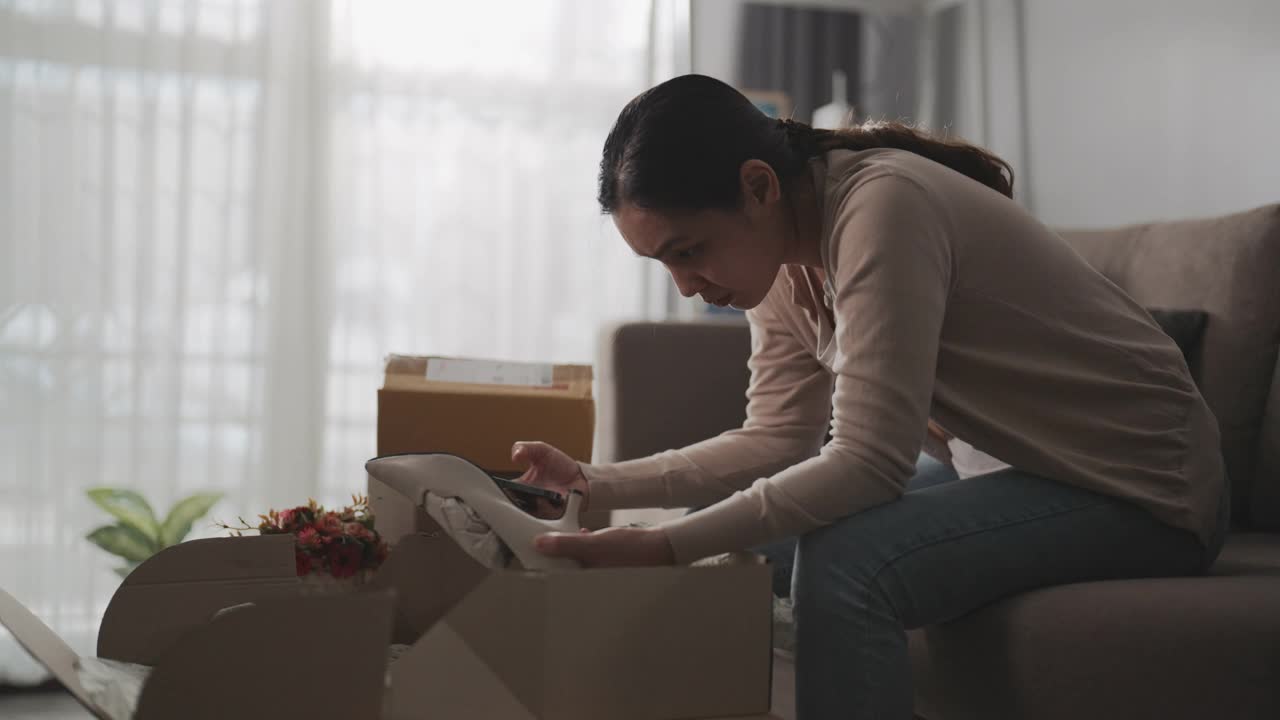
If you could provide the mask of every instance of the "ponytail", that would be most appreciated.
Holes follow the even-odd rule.
[[[1013,170],[1007,162],[982,148],[956,140],[940,140],[910,126],[896,122],[869,122],[853,127],[836,130],[819,129],[788,119],[781,119],[776,121],[786,134],[788,143],[799,160],[806,160],[836,149],[863,150],[878,148],[894,148],[914,153],[946,166],[996,190],[1006,196],[1012,198]]]

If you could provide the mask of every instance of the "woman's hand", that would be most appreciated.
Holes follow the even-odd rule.
[[[516,481],[557,492],[567,497],[570,490],[577,490],[583,494],[583,502],[579,512],[587,510],[590,496],[588,482],[578,463],[557,448],[542,442],[517,442],[512,447],[512,460],[528,469]],[[563,506],[557,507],[540,497],[537,501],[536,516],[544,518],[555,518],[563,515]]]
[[[535,549],[546,555],[572,558],[577,560],[585,567],[651,566],[670,565],[675,563],[674,552],[664,531],[660,528],[613,527],[593,532],[585,530],[577,534],[567,533],[549,533],[538,536],[535,540]]]

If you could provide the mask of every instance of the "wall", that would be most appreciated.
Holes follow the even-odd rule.
[[[1280,3],[1275,0],[1073,0],[1025,0],[1030,180],[1035,213],[1051,225],[1091,226],[1224,213],[1280,200],[1280,156],[1276,130],[1280,125]],[[1004,107],[995,116],[1008,115]]]
[[[955,51],[957,67],[947,72],[944,58],[935,79],[956,83],[950,108],[931,106],[929,88],[922,88],[919,120],[937,116],[945,130],[991,147],[1012,162],[1018,174],[1017,193],[1044,221],[1057,226],[1096,226],[1223,213],[1280,200],[1280,171],[1274,130],[1280,123],[1280,1],[1260,0],[967,0]],[[694,70],[725,79],[731,77],[734,60],[733,41],[741,0],[696,0],[693,4]],[[887,108],[867,97],[873,117],[906,115],[899,105]],[[1026,77],[1018,74],[1019,52],[1026,52]],[[867,84],[896,92],[907,83]]]
[[[692,67],[694,72],[707,75],[728,82],[733,82],[737,60],[740,17],[742,13],[742,0],[696,0],[691,3],[691,26],[693,38]]]

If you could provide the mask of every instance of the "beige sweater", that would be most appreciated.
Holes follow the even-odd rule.
[[[765,301],[747,313],[753,339],[745,426],[685,448],[617,464],[585,465],[593,508],[712,506],[663,524],[679,562],[798,535],[901,496],[913,471],[930,416],[959,438],[1023,470],[1136,503],[1170,525],[1191,530],[1204,541],[1212,531],[1224,475],[1216,422],[1199,394],[1177,347],[1133,300],[1094,270],[1060,238],[1003,195],[940,165],[906,151],[835,151],[812,163],[823,222],[820,239],[826,286],[812,269],[784,265]],[[830,418],[832,439],[822,445]]]

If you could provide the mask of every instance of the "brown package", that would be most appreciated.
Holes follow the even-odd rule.
[[[510,459],[512,445],[518,441],[542,441],[559,448],[578,461],[591,461],[595,415],[590,365],[541,365],[543,386],[473,382],[478,379],[491,380],[503,370],[465,372],[468,367],[488,369],[498,364],[491,361],[393,355],[387,360],[384,386],[378,392],[377,455],[417,452],[446,452],[459,455],[492,473],[512,478],[523,470]],[[378,530],[392,545],[404,535],[438,529],[425,513],[373,478],[369,478],[368,491],[372,511],[378,519]],[[582,519],[583,527],[598,528],[608,525],[608,513],[585,513]],[[525,377],[531,364],[513,364],[512,376]],[[447,365],[464,369],[443,379],[439,370]]]

